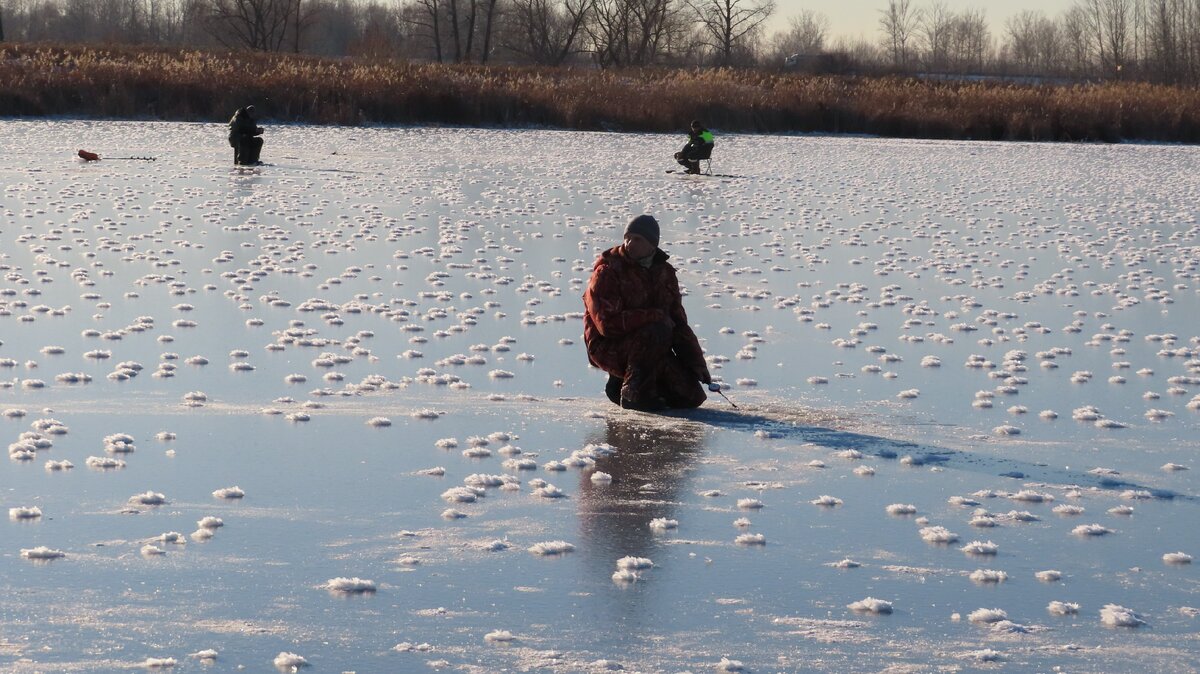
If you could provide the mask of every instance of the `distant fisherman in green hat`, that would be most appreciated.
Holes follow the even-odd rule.
[[[682,150],[673,155],[680,165],[684,166],[687,174],[700,174],[700,161],[710,159],[714,144],[714,135],[697,120],[693,120],[690,125],[689,140]]]

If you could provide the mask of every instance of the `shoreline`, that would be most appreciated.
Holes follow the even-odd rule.
[[[798,75],[752,70],[706,70],[654,68],[614,70],[425,64],[390,61],[363,61],[268,53],[212,52],[179,49],[0,44],[0,117],[183,122],[224,122],[232,111],[252,101],[272,124],[296,123],[356,127],[430,127],[680,133],[694,117],[723,133],[836,135],[937,140],[1064,142],[1131,142],[1200,143],[1200,89],[1138,83],[1034,84],[931,80],[912,77]]]

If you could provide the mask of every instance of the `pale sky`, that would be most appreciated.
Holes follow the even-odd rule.
[[[771,22],[773,27],[783,27],[791,16],[806,8],[825,14],[829,18],[831,38],[864,36],[873,39],[878,36],[878,24],[879,10],[886,6],[886,0],[777,0],[777,10]],[[1051,16],[1056,16],[1064,10],[1074,4],[1075,0],[945,0],[945,4],[953,10],[980,8],[985,10],[994,37],[1001,33],[1005,21],[1011,16],[1024,10],[1039,9]],[[926,0],[914,0],[914,6],[923,7],[930,3]]]

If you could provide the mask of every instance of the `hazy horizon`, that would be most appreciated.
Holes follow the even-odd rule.
[[[864,37],[871,38],[878,35],[879,10],[886,6],[887,0],[778,0],[776,11],[770,22],[773,29],[785,26],[790,18],[807,8],[824,14],[829,18],[831,41],[843,37],[851,38]],[[1026,10],[1041,10],[1050,16],[1055,16],[1072,5],[1075,0],[992,0],[976,2],[959,2],[947,0],[947,5],[952,9],[958,11],[969,8],[981,8],[985,10],[994,36],[1000,33],[1004,24],[1009,17]],[[914,0],[917,7],[929,6],[929,0]]]

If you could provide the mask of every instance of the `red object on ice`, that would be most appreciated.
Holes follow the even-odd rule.
[[[100,155],[81,149],[77,153],[79,157],[87,161],[96,161],[100,160]]]

